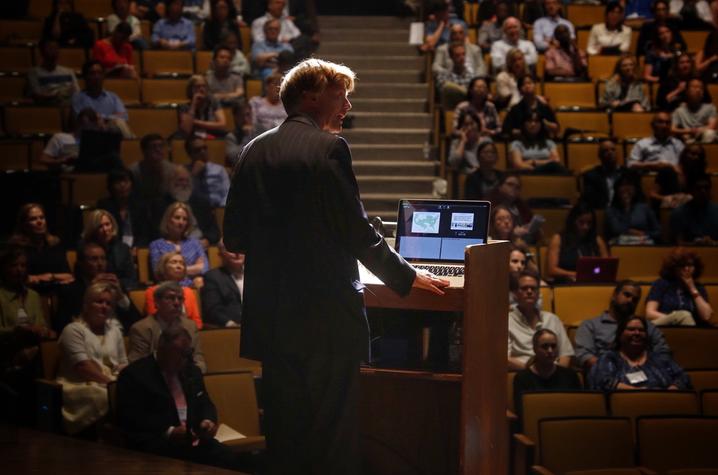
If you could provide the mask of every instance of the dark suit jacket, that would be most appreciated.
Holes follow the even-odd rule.
[[[121,372],[117,384],[117,411],[118,423],[125,433],[130,444],[136,448],[157,453],[170,450],[170,444],[166,437],[166,433],[169,427],[180,424],[174,400],[154,356],[150,355],[132,363]],[[217,412],[205,388],[200,370],[191,364],[180,377],[187,404],[187,427],[193,429],[197,432],[200,422],[205,419],[217,422]]]
[[[220,267],[211,270],[203,275],[204,281],[204,285],[201,289],[201,298],[203,322],[224,327],[230,320],[240,324],[242,311],[242,299],[238,288],[231,274],[224,267]]]
[[[402,295],[409,293],[416,272],[384,242],[369,223],[359,196],[348,145],[343,138],[321,131],[313,120],[303,115],[292,115],[279,127],[262,134],[245,147],[233,174],[224,220],[224,241],[229,251],[246,253],[241,354],[259,360],[271,353],[300,355],[321,354],[359,359],[368,357],[368,327],[364,310],[363,287],[358,278],[357,258],[391,288]]]
[[[598,165],[585,173],[581,176],[582,184],[582,189],[581,200],[586,202],[590,206],[595,209],[604,209],[610,205],[609,200],[610,195],[606,178],[601,165]],[[624,166],[617,169],[617,177],[620,177],[625,170]]]
[[[129,203],[129,210],[132,229],[134,240],[133,247],[145,247],[153,240],[159,238],[159,233],[157,229],[157,223],[152,223],[149,212],[150,206],[136,197],[131,197]],[[97,208],[103,209],[111,213],[117,222],[120,232],[124,225],[123,221],[120,214],[119,205],[110,197],[98,200],[97,204]]]

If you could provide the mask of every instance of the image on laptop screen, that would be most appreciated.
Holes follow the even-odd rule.
[[[400,200],[395,247],[398,253],[406,259],[418,261],[463,262],[465,246],[487,243],[490,203],[485,201],[416,200]]]

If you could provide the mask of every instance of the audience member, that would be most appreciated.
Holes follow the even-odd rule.
[[[61,47],[76,47],[90,49],[94,41],[94,34],[83,15],[74,9],[74,0],[53,0],[51,13],[45,19],[42,30],[42,38],[51,38],[57,41]]]
[[[187,274],[196,287],[201,287],[201,276],[209,269],[203,246],[198,239],[189,237],[193,229],[192,222],[194,218],[189,207],[185,203],[176,202],[168,207],[165,211],[160,226],[161,238],[151,242],[149,246],[151,266],[155,270],[162,255],[168,252],[176,251],[181,253],[187,264]]]
[[[50,38],[42,38],[38,45],[38,50],[41,56],[40,65],[30,69],[27,74],[28,92],[34,101],[41,103],[67,103],[73,94],[80,90],[74,71],[70,68],[58,65],[59,51],[59,45],[57,40]]]
[[[98,243],[91,241],[85,241],[78,246],[77,253],[77,262],[75,266],[75,280],[58,288],[57,310],[52,320],[53,329],[58,333],[82,313],[82,300],[87,288],[93,284],[104,284],[112,288],[113,298],[113,307],[111,316],[116,317],[121,325],[123,331],[128,331],[132,324],[140,319],[140,314],[131,302],[116,273],[108,270],[108,261],[104,248]]]
[[[581,200],[595,209],[604,209],[613,201],[614,185],[616,182],[625,171],[625,166],[618,166],[616,152],[616,144],[614,140],[610,138],[600,140],[598,151],[598,156],[600,163],[584,173],[580,175],[582,195],[581,193]]]
[[[203,47],[209,50],[213,50],[224,43],[224,39],[232,32],[239,41],[234,49],[236,50],[241,48],[241,38],[237,16],[237,12],[234,3],[228,0],[216,0],[211,3],[211,14],[209,18],[204,21],[203,32]]]
[[[281,75],[277,73],[273,73],[265,78],[264,83],[264,95],[252,97],[249,101],[251,112],[253,129],[253,133],[257,135],[279,126],[287,117],[286,111],[280,99],[279,92],[279,88],[281,81]]]
[[[508,52],[513,49],[519,49],[524,55],[525,62],[530,68],[534,68],[538,60],[538,54],[533,43],[520,38],[521,27],[518,19],[514,17],[509,17],[504,22],[502,28],[504,33],[502,38],[492,44],[490,55],[491,55],[492,69],[495,73],[504,69],[506,62],[506,57]]]
[[[651,45],[645,56],[645,64],[643,76],[643,80],[649,83],[657,83],[665,81],[677,59],[682,53],[680,46],[675,40],[674,36],[670,28],[666,25],[659,25],[657,28],[657,41],[651,43]]]
[[[220,43],[226,46],[232,51],[232,57],[230,63],[230,71],[243,77],[251,75],[251,66],[244,54],[240,46],[240,36],[233,32],[229,32],[223,36]],[[210,70],[214,65],[210,62]]]
[[[126,138],[134,138],[127,123],[128,114],[122,101],[115,93],[104,89],[104,69],[101,63],[95,60],[90,60],[83,65],[82,73],[85,83],[85,88],[81,91],[74,93],[71,99],[72,111],[74,115],[78,115],[83,109],[90,108],[94,110],[102,120],[103,125],[118,130]]]
[[[567,28],[569,36],[569,44],[571,39],[575,39],[575,30],[573,24],[561,16],[561,3],[557,0],[544,0],[545,15],[534,22],[533,27],[533,41],[536,47],[539,52],[545,52],[553,41],[556,27],[562,25]]]
[[[503,34],[502,26],[505,19],[513,15],[510,6],[509,1],[505,0],[500,0],[495,3],[495,14],[489,15],[481,24],[478,30],[478,45],[482,48],[483,52],[489,52],[493,43],[501,39]],[[486,5],[494,3],[491,1],[480,2],[480,9]],[[523,30],[519,37],[524,38]]]
[[[45,166],[48,170],[56,172],[70,172],[74,169],[76,161],[79,155],[79,148],[81,135],[84,130],[96,130],[101,129],[101,125],[99,117],[93,109],[89,108],[85,108],[78,113],[77,116],[71,116],[70,120],[73,124],[73,133],[60,132],[54,133],[45,146],[39,159],[39,163]]]
[[[711,194],[712,182],[710,176],[704,174],[692,178],[688,183],[688,191],[693,199],[675,209],[670,216],[670,227],[672,238],[680,244],[713,245],[718,245],[718,204],[711,202]]]
[[[492,208],[496,209],[500,205],[504,205],[509,211],[513,217],[516,228],[514,232],[528,243],[534,243],[537,239],[540,233],[540,227],[535,225],[530,224],[535,218],[528,205],[520,196],[521,190],[521,184],[520,177],[515,174],[505,174],[499,181],[499,185],[488,193],[487,200],[492,203]]]
[[[479,146],[483,143],[480,136],[481,126],[481,119],[473,110],[467,110],[461,113],[454,134],[458,136],[452,140],[450,148],[449,156],[447,161],[450,167],[464,174],[471,174],[479,168],[478,153]]]
[[[135,3],[128,0],[112,0],[111,2],[113,13],[107,16],[105,26],[107,31],[113,32],[120,23],[125,22],[130,26],[131,32],[129,40],[133,47],[138,50],[142,50],[147,49],[147,43],[143,36],[140,20],[135,15],[131,14],[131,3]]]
[[[173,167],[167,158],[167,143],[159,134],[146,134],[140,141],[140,146],[143,156],[141,161],[132,164],[129,169],[134,178],[133,191],[142,203],[149,203],[163,196],[170,191],[173,172]]]
[[[191,337],[191,345],[194,364],[200,368],[203,373],[207,370],[196,324],[184,315],[184,290],[177,282],[167,281],[159,284],[154,290],[154,301],[157,306],[156,312],[147,316],[133,325],[130,330],[128,359],[131,363],[153,354],[157,349],[157,345],[162,333],[173,327],[180,327],[185,329]]]
[[[22,247],[26,253],[27,259],[27,283],[36,290],[44,293],[55,288],[59,285],[68,283],[73,280],[63,247],[58,237],[49,233],[45,213],[43,206],[37,203],[28,203],[20,207],[14,233],[9,240],[10,244]]]
[[[190,138],[185,141],[185,149],[191,161],[189,168],[192,175],[193,189],[198,191],[202,196],[206,197],[212,207],[222,207],[225,205],[230,184],[229,177],[226,170],[223,166],[209,161],[207,145],[203,139],[198,137]]]
[[[463,44],[465,47],[465,63],[466,69],[472,72],[472,76],[487,76],[486,64],[484,64],[482,52],[480,47],[468,41],[464,24],[456,23],[450,26],[450,42],[437,47],[435,52],[432,67],[432,71],[436,77],[447,74],[455,67],[449,51],[450,45],[457,44]]]
[[[667,325],[704,326],[709,322],[713,313],[705,287],[698,281],[704,269],[702,260],[695,252],[679,247],[671,250],[669,254],[665,257],[660,272],[660,278],[653,283],[647,297],[645,313],[646,319],[659,326]]]
[[[686,146],[681,152],[677,169],[669,168],[663,168],[658,171],[654,185],[649,193],[655,209],[666,208],[675,208],[690,201],[692,197],[688,191],[687,186],[693,179],[706,173],[707,161],[705,149],[697,142]]]
[[[559,343],[559,336],[549,328],[540,328],[532,335],[532,344],[534,356],[528,360],[525,368],[517,372],[513,381],[513,390],[514,406],[520,415],[522,411],[522,397],[524,393],[535,391],[560,391],[581,390],[581,385],[577,373],[572,369],[558,365],[556,361],[558,357]]]
[[[464,199],[477,200],[486,199],[489,194],[497,187],[503,176],[503,172],[495,168],[498,160],[498,152],[495,144],[490,141],[484,141],[479,144],[476,150],[476,155],[478,167],[475,171],[467,176],[465,186],[464,195]]]
[[[172,251],[162,255],[154,271],[157,282],[176,282],[182,286],[183,298],[182,312],[183,316],[193,321],[199,330],[203,328],[203,323],[195,291],[191,286],[194,282],[187,276],[185,260],[180,252]],[[151,286],[145,290],[145,315],[154,315],[157,311],[157,304],[154,297],[154,292],[157,286]]]
[[[253,115],[251,107],[247,102],[241,102],[233,106],[232,111],[235,126],[234,130],[225,137],[225,146],[226,162],[231,166],[235,165],[245,145],[256,136],[253,121]]]
[[[71,435],[79,433],[104,417],[108,411],[108,395],[106,385],[115,380],[120,371],[128,364],[122,333],[119,326],[113,320],[114,295],[112,286],[104,283],[96,283],[89,286],[84,294],[82,313],[79,319],[67,325],[64,329],[58,341],[61,354],[57,380],[62,386],[62,413],[65,431]]]
[[[718,3],[712,2],[710,6],[713,24],[709,34],[706,38],[702,49],[697,52],[695,57],[695,61],[697,72],[702,75],[707,82],[715,82],[718,77]]]
[[[182,17],[182,12],[184,4],[183,0],[168,0],[166,3],[166,16],[156,22],[153,27],[151,40],[154,47],[159,49],[170,50],[194,50],[196,42],[194,24],[190,20]]]
[[[127,22],[120,22],[112,32],[111,36],[107,38],[98,40],[95,44],[92,51],[92,58],[101,63],[107,76],[132,79],[138,79],[138,75],[133,64],[133,48],[129,40],[133,30]]]
[[[560,128],[555,114],[553,110],[546,102],[544,98],[536,94],[536,84],[534,80],[529,74],[520,78],[517,83],[520,91],[522,95],[522,99],[514,106],[510,109],[503,122],[502,130],[504,135],[511,138],[515,138],[521,135],[522,129],[528,118],[536,114],[540,120],[541,124],[545,127],[547,136],[552,137],[558,134]]]
[[[676,364],[668,353],[658,353],[649,349],[647,339],[647,327],[646,322],[642,317],[632,316],[618,322],[613,349],[605,352],[600,356],[588,375],[588,386],[593,390],[611,391],[616,390],[653,389],[684,390],[690,388],[690,380],[683,370]]]
[[[616,0],[611,0],[606,4],[605,13],[605,19],[603,23],[594,24],[591,29],[588,40],[587,51],[589,55],[628,53],[631,41],[631,28],[623,24],[624,18],[624,8],[620,2]]]
[[[450,42],[450,28],[455,24],[461,25],[466,32],[467,26],[464,21],[449,14],[449,5],[444,2],[435,2],[429,9],[428,21],[425,24],[425,37],[423,45],[419,49],[425,52],[428,51],[433,51],[438,47]]]
[[[219,46],[214,51],[212,65],[214,67],[206,72],[206,79],[209,93],[224,106],[230,106],[235,102],[244,98],[244,81],[241,75],[236,73],[232,72],[230,67],[233,53],[232,49],[226,46]]]
[[[510,246],[509,265],[509,272],[517,278],[523,272],[527,270],[537,275],[538,275],[538,269],[536,264],[533,260],[533,256],[526,245],[521,242],[512,242]],[[539,302],[541,299],[539,296]]]
[[[289,43],[300,36],[301,32],[294,23],[291,17],[286,14],[284,10],[287,4],[286,0],[268,0],[266,14],[254,20],[251,25],[252,33],[252,39],[254,43],[265,41],[265,24],[270,21],[275,20],[280,23],[280,30],[278,36],[278,41],[282,43]]]
[[[147,246],[150,241],[157,237],[150,223],[148,204],[143,202],[133,191],[133,175],[129,170],[123,168],[111,170],[108,174],[107,181],[108,197],[99,199],[96,208],[108,211],[113,217],[117,225],[118,237],[129,247],[140,247]]]
[[[606,210],[605,221],[606,237],[611,245],[653,245],[660,239],[660,225],[652,209],[646,202],[640,184],[640,176],[631,172],[626,172],[614,182],[614,192],[611,204]]]
[[[582,321],[576,333],[575,340],[576,358],[579,365],[587,371],[595,365],[601,355],[611,350],[616,337],[616,329],[618,324],[634,315],[641,296],[641,286],[635,282],[630,280],[624,280],[617,283],[612,294],[608,310],[604,311],[601,315],[591,319]],[[646,329],[649,349],[653,352],[670,354],[670,350],[660,330],[653,323],[647,322]]]
[[[447,71],[442,71],[437,74],[436,80],[442,103],[444,110],[452,110],[461,100],[466,95],[468,86],[475,74],[466,66],[466,47],[465,43],[452,43],[449,47],[449,55],[453,66]]]
[[[712,18],[711,9],[707,0],[671,0],[670,5],[670,11],[671,15],[680,19],[679,25],[682,29],[691,30],[708,30],[712,25]]]
[[[649,20],[653,18],[653,13],[651,9],[652,0],[627,0],[625,5],[626,7],[626,17],[630,19],[644,19]]]
[[[161,205],[162,212],[156,215],[161,216],[168,207],[176,203],[180,203],[186,205],[190,211],[190,229],[188,237],[199,240],[205,250],[211,244],[215,244],[220,238],[220,232],[210,202],[210,197],[203,192],[201,188],[196,189],[193,184],[193,176],[187,167],[180,165],[174,165],[170,191],[163,199]]]
[[[643,85],[638,75],[637,65],[635,57],[629,54],[625,54],[620,57],[615,66],[614,73],[605,85],[605,89],[602,96],[599,101],[599,107],[608,108],[618,111],[624,111],[641,112],[646,111],[650,108],[649,99],[644,93]]]
[[[524,77],[530,75],[530,71],[525,61],[524,55],[519,49],[511,49],[506,56],[506,70],[499,72],[496,76],[496,103],[500,109],[510,108],[518,104],[522,97],[518,87],[518,81]]]
[[[517,234],[517,232],[525,231],[525,226],[521,230],[516,224],[514,216],[510,210],[506,205],[500,204],[499,205],[493,206],[489,226],[489,234],[491,239],[498,240],[517,241],[520,239]]]
[[[120,376],[117,385],[117,418],[131,448],[153,454],[186,460],[196,463],[237,470],[241,467],[234,452],[215,439],[218,428],[217,412],[204,385],[201,369],[191,361],[193,346],[193,332],[180,326],[173,326],[157,334],[156,352],[133,361]]]
[[[82,235],[82,243],[93,242],[102,247],[106,254],[107,264],[107,272],[115,275],[123,289],[128,290],[136,288],[138,284],[136,276],[137,272],[135,268],[132,253],[128,245],[123,242],[119,232],[118,224],[110,212],[102,209],[98,209],[90,212],[85,218],[85,223]]]
[[[143,20],[147,20],[153,23],[166,15],[166,5],[164,0],[136,0],[130,3],[130,11],[140,19]]]
[[[695,142],[710,143],[715,141],[718,122],[716,107],[711,103],[704,102],[705,86],[700,78],[695,78],[687,81],[687,88],[685,94],[685,102],[672,112],[672,133],[682,138],[684,142],[689,143]]]
[[[509,332],[508,364],[510,370],[521,370],[527,368],[530,358],[535,357],[533,341],[534,333],[540,329],[550,329],[557,337],[557,348],[553,356],[560,366],[568,368],[570,364],[574,351],[560,318],[552,313],[540,310],[537,306],[540,280],[537,276],[529,272],[524,272],[518,275],[518,285],[515,294],[517,304],[511,308],[508,319]]]
[[[561,233],[555,234],[550,240],[547,257],[547,275],[557,282],[571,282],[576,280],[576,265],[579,257],[588,257],[592,256],[609,257],[608,249],[603,239],[597,233],[595,211],[586,204],[579,202],[570,211],[567,216],[564,229]]]
[[[204,277],[205,283],[201,290],[201,301],[206,323],[222,327],[237,327],[241,325],[242,300],[244,285],[244,266],[245,258],[244,254],[228,252],[221,240],[217,247],[222,263],[220,267],[213,269],[206,273]]]
[[[226,120],[224,112],[219,102],[209,91],[208,83],[203,75],[194,75],[189,78],[186,93],[190,103],[179,107],[179,127],[177,135],[183,138],[195,136],[211,139],[226,135]]]
[[[494,103],[490,99],[490,91],[487,79],[480,77],[474,77],[468,85],[467,91],[466,100],[459,103],[454,110],[454,121],[453,128],[457,129],[459,116],[465,111],[471,110],[477,114],[481,122],[481,127],[480,134],[490,138],[496,136],[500,131],[500,119]]]
[[[265,40],[261,41],[255,41],[252,46],[251,53],[251,60],[256,74],[262,79],[276,72],[281,72],[285,66],[294,61],[294,49],[290,44],[281,42],[278,39],[280,24],[279,20],[269,20],[264,25]]]
[[[697,76],[694,60],[688,53],[682,53],[677,58],[667,77],[660,82],[656,96],[656,105],[659,110],[664,110],[673,111],[686,100],[685,98],[689,80]],[[703,102],[710,103],[712,99],[708,90],[704,88]]]
[[[634,168],[640,171],[658,171],[663,168],[670,168],[675,169],[678,164],[680,155],[685,145],[678,139],[670,135],[671,117],[668,112],[658,112],[652,117],[651,126],[653,133],[651,137],[644,138],[635,143],[628,158],[626,160],[628,168]]]
[[[652,5],[653,19],[641,23],[636,48],[638,56],[643,55],[650,50],[652,43],[658,42],[658,26],[667,26],[672,30],[674,41],[680,45],[680,50],[686,51],[686,44],[680,33],[680,27],[678,18],[669,14],[669,0],[655,0]]]
[[[548,49],[545,54],[545,75],[551,78],[585,78],[587,74],[587,60],[585,52],[579,49],[575,43],[575,39],[572,39],[568,27],[564,25],[558,25],[554,31],[554,39],[549,45]],[[557,2],[557,0],[551,0],[550,1]]]
[[[544,120],[536,110],[526,115],[518,139],[511,142],[509,149],[511,160],[511,165],[514,169],[539,173],[552,173],[564,171],[557,148],[556,143],[550,139]],[[520,107],[520,103],[515,107]]]
[[[195,24],[202,24],[210,15],[210,0],[183,0],[182,16],[190,20]]]

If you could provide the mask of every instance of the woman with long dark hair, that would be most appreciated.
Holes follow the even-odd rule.
[[[50,14],[45,20],[42,33],[42,37],[52,38],[58,41],[61,47],[76,47],[88,49],[91,48],[94,42],[94,34],[83,15],[75,11],[74,4],[74,0],[53,0],[53,5]]]
[[[631,244],[655,244],[660,237],[660,226],[655,214],[646,202],[640,187],[640,177],[629,170],[616,180],[614,184],[614,193],[612,202],[606,210],[606,236],[610,242],[622,245]]]
[[[540,173],[553,173],[565,170],[561,164],[556,143],[548,137],[548,132],[541,117],[534,111],[526,117],[521,128],[521,134],[510,145],[509,150],[511,154],[511,164],[515,169]]]
[[[676,109],[681,103],[685,101],[685,94],[687,90],[688,81],[698,75],[694,60],[688,53],[683,52],[676,57],[671,69],[665,78],[660,81],[656,97],[656,105],[658,109],[672,111]],[[705,87],[704,92],[703,102],[710,103],[712,99],[710,94]]]
[[[213,50],[222,43],[222,39],[229,33],[234,33],[239,40],[238,49],[241,49],[241,37],[238,24],[236,19],[237,15],[236,7],[233,2],[226,0],[212,0],[211,5],[211,14],[209,18],[204,21],[203,32],[203,48],[209,50]]]
[[[500,119],[497,112],[496,107],[490,99],[490,91],[488,79],[481,77],[474,77],[468,85],[466,100],[458,104],[454,111],[454,121],[453,128],[457,129],[459,117],[461,113],[467,110],[472,110],[477,114],[481,121],[481,135],[491,137],[497,135],[500,131]]]
[[[654,42],[645,57],[645,66],[643,76],[643,80],[650,83],[659,83],[665,81],[673,67],[677,59],[682,53],[682,49],[680,44],[676,42],[672,30],[666,25],[659,25],[657,28],[657,41]]]

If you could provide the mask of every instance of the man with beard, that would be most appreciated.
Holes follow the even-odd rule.
[[[641,296],[641,287],[632,280],[623,280],[616,285],[609,305],[609,309],[599,316],[582,322],[577,331],[575,339],[576,353],[576,358],[579,364],[587,370],[591,368],[597,361],[599,356],[605,352],[610,351],[615,340],[615,334],[619,322],[633,315]],[[670,353],[670,350],[662,334],[658,328],[648,321],[646,329],[649,349],[653,352],[662,353]]]

